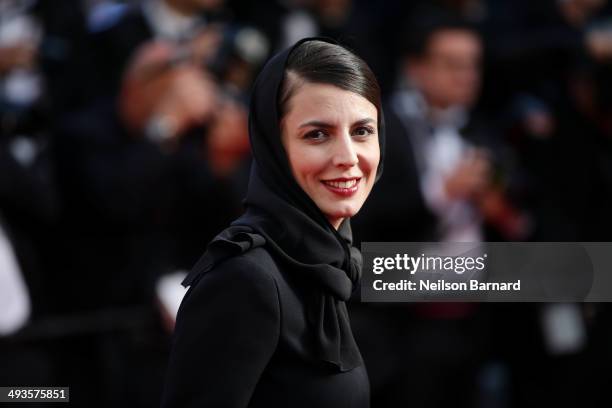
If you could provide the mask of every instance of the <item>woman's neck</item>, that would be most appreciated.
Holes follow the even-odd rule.
[[[331,219],[333,218],[328,218],[329,221],[333,227],[334,227],[337,231],[344,220],[344,218],[339,218]]]

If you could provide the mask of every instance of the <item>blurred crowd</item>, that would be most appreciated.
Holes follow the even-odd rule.
[[[253,2],[242,0],[0,0],[0,362],[0,385],[70,386],[71,405],[77,407],[158,407],[175,311],[167,291],[195,263],[212,237],[240,214],[250,166],[247,124],[249,93],[253,80],[268,56],[306,36],[332,37],[362,56],[375,71],[383,91],[387,146],[384,176],[353,224],[356,241],[612,241],[612,5],[605,0],[272,0]],[[355,303],[352,310],[355,333],[370,374],[373,407],[450,407],[610,406],[605,377],[595,376],[612,364],[611,309],[604,304],[491,304],[437,303],[386,306]]]

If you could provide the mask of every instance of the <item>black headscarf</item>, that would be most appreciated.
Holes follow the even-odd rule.
[[[208,246],[206,252],[182,284],[186,286],[194,284],[203,274],[222,261],[260,246],[265,246],[275,259],[282,263],[283,270],[299,279],[309,281],[316,289],[314,298],[309,300],[308,309],[309,322],[315,332],[314,345],[310,343],[299,345],[299,352],[308,358],[330,363],[341,371],[346,371],[363,364],[351,331],[345,303],[350,297],[360,278],[362,260],[360,252],[352,246],[352,234],[349,220],[345,219],[338,230],[333,227],[323,213],[299,186],[293,177],[282,143],[277,100],[288,57],[293,50],[304,42],[315,40],[333,42],[323,38],[308,38],[300,41],[290,48],[274,56],[265,66],[255,82],[251,103],[249,119],[249,134],[254,159],[245,203],[246,212],[213,240]],[[379,140],[381,156],[377,177],[382,173],[382,154],[384,147],[382,112],[379,112]]]

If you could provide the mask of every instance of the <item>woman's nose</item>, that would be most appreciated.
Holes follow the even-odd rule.
[[[333,155],[333,165],[339,166],[352,167],[358,163],[358,158],[354,143],[354,142],[351,136],[347,134],[342,136],[337,139],[337,143],[335,143]]]

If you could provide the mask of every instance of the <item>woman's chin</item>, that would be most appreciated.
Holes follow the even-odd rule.
[[[325,213],[327,217],[334,226],[338,221],[340,222],[346,218],[350,218],[356,214],[357,210],[352,207],[348,208],[336,209],[333,211],[326,211]]]

